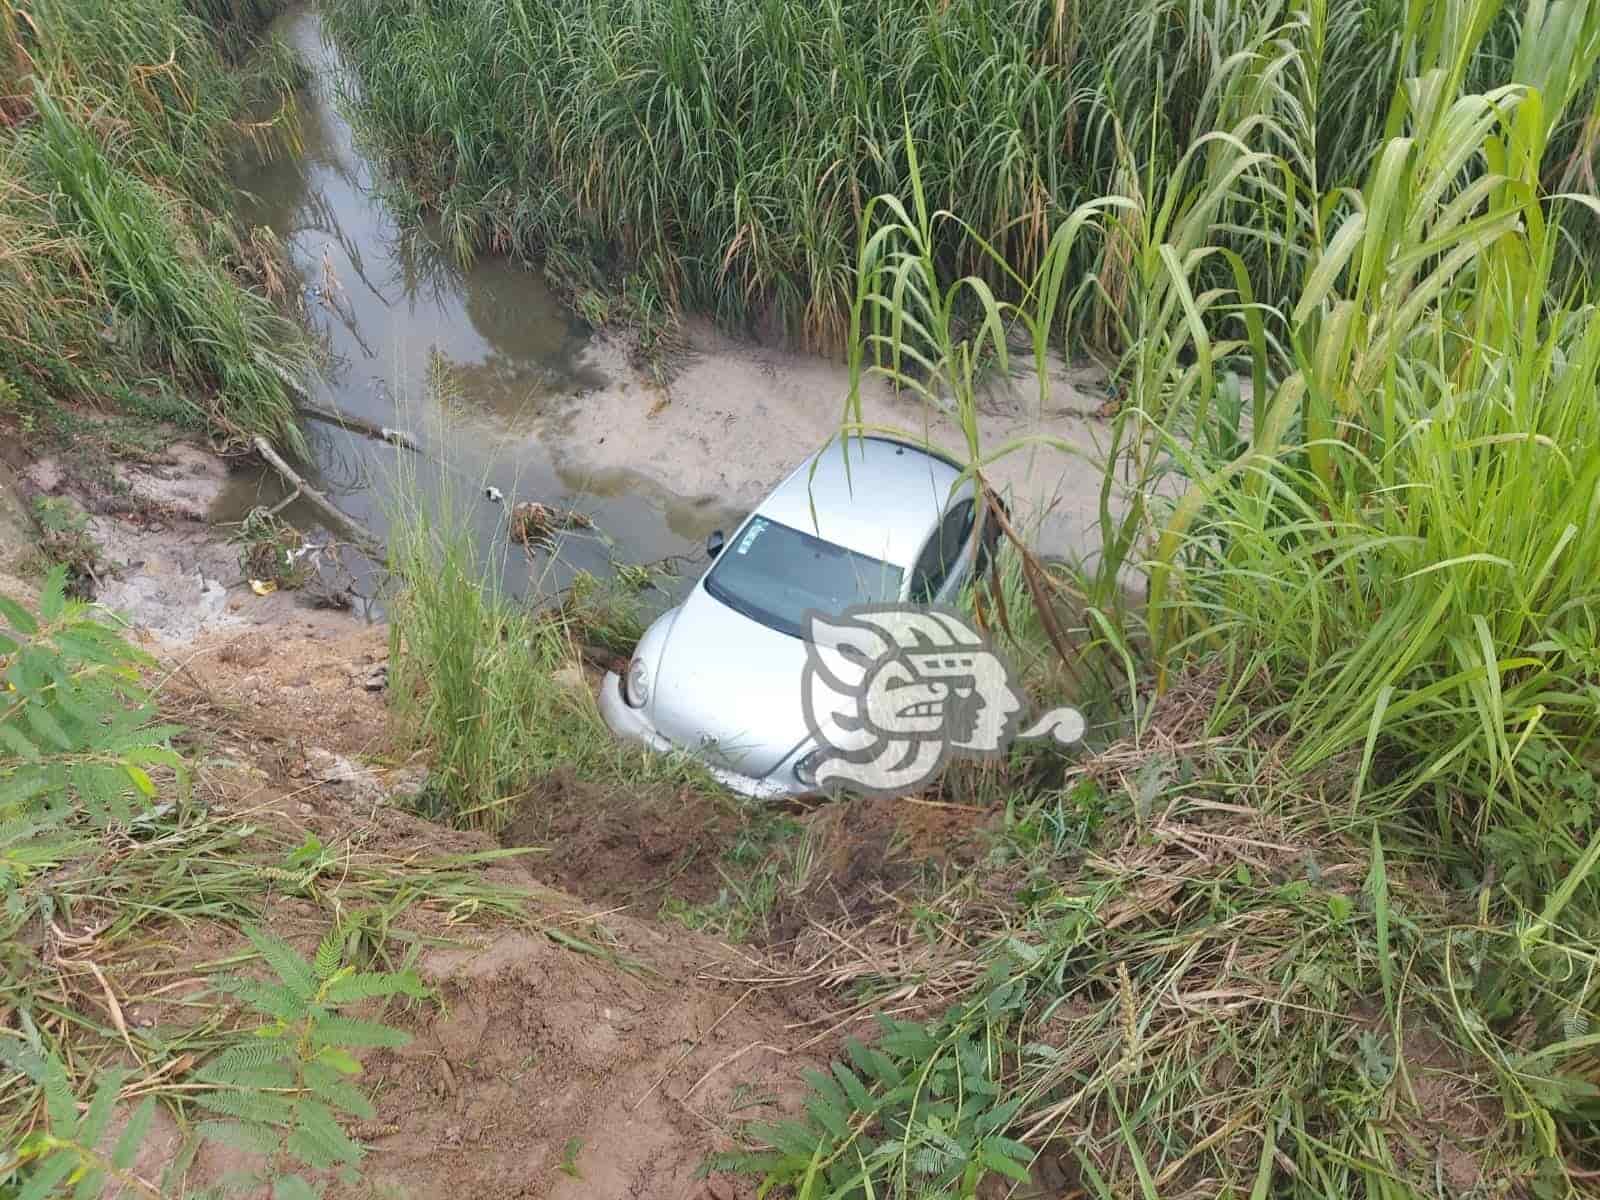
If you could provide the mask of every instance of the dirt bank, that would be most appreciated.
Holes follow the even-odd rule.
[[[211,630],[273,628],[297,621],[320,619],[307,609],[308,596],[279,591],[258,595],[243,572],[233,529],[213,524],[210,514],[231,481],[229,467],[210,450],[176,431],[158,428],[144,431],[150,443],[137,453],[122,445],[114,457],[97,440],[98,419],[79,415],[85,429],[64,448],[32,460],[18,450],[0,480],[0,581],[16,595],[34,591],[53,555],[40,549],[40,517],[68,531],[82,588],[127,627],[135,639],[149,644],[182,645]]]
[[[844,363],[768,348],[729,337],[693,319],[685,325],[689,345],[665,388],[639,375],[620,346],[601,337],[591,344],[583,361],[609,381],[572,398],[544,423],[566,461],[599,472],[631,468],[686,499],[712,499],[748,508],[808,454],[839,430],[849,390],[849,373]],[[984,445],[988,451],[1021,437],[1046,437],[1057,443],[1008,454],[988,468],[990,480],[1010,495],[1015,512],[1042,517],[1038,543],[1046,553],[1089,553],[1099,506],[1100,471],[1093,465],[1106,429],[1097,412],[1105,400],[1104,375],[1095,368],[1051,365],[1049,398],[1040,409],[1036,377],[1031,372],[992,380],[981,396]],[[867,425],[921,436],[964,456],[964,438],[953,419],[933,413],[912,393],[898,394],[876,377],[862,388],[862,418]]]
[[[652,1200],[730,1200],[751,1195],[747,1185],[700,1174],[708,1155],[734,1148],[737,1122],[793,1109],[802,1069],[823,1064],[836,1040],[816,1039],[811,989],[754,988],[724,979],[749,973],[747,959],[709,938],[572,897],[547,884],[563,877],[536,848],[525,859],[472,867],[475,880],[523,895],[521,919],[489,921],[427,902],[406,908],[390,935],[423,948],[416,967],[437,1001],[389,1018],[415,1035],[409,1047],[366,1055],[364,1079],[379,1112],[354,1130],[370,1145],[359,1187],[331,1186],[330,1196],[643,1197]],[[163,704],[206,752],[198,788],[213,811],[249,816],[273,856],[313,834],[341,869],[329,877],[323,902],[341,906],[341,879],[372,869],[437,870],[438,855],[471,855],[496,847],[486,836],[441,828],[397,808],[421,773],[389,752],[384,696],[365,685],[387,650],[381,630],[326,617],[262,629],[212,628],[166,659]],[[169,975],[226,955],[240,939],[225,927],[197,921],[140,961]],[[327,914],[288,896],[270,909],[269,928],[309,952],[326,928]],[[241,1165],[237,1155],[207,1146],[191,1174],[190,1184],[206,1183]],[[128,1015],[137,1025],[178,1019],[183,1010],[135,1007]],[[169,1123],[154,1140],[171,1154],[181,1139]]]

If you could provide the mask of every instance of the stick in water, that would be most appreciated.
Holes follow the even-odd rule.
[[[253,445],[262,456],[285,480],[337,527],[348,530],[357,549],[368,558],[380,564],[387,561],[388,553],[384,542],[358,521],[338,509],[321,493],[312,487],[281,457],[264,437],[258,435],[253,438]]]

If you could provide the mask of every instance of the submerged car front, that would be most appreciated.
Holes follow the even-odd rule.
[[[625,678],[609,674],[602,684],[601,707],[611,728],[662,751],[683,750],[701,759],[717,778],[741,793],[762,796],[801,794],[813,789],[804,761],[814,748],[805,722],[800,684],[807,653],[800,626],[807,610],[838,611],[855,604],[897,599],[905,569],[853,552],[757,513],[682,604],[654,622],[638,645]]]
[[[839,613],[854,605],[902,601],[913,562],[936,526],[958,472],[953,466],[900,443],[871,439],[850,444],[849,459],[832,447],[811,459],[782,484],[717,552],[714,563],[681,604],[658,619],[639,642],[625,677],[610,673],[601,683],[601,709],[612,730],[662,752],[683,751],[702,761],[714,776],[739,793],[767,798],[815,791],[808,767],[818,748],[806,724],[801,680],[808,652],[801,632],[806,612]]]

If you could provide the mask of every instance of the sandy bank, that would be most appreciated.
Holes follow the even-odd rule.
[[[689,327],[690,348],[666,389],[640,377],[619,346],[598,338],[587,352],[584,364],[605,377],[606,383],[573,397],[547,418],[542,433],[572,467],[599,472],[631,468],[679,496],[751,507],[784,475],[839,429],[850,384],[846,364],[737,341],[698,321]],[[1095,414],[1104,399],[1103,375],[1096,369],[1053,364],[1049,397],[1041,409],[1033,373],[994,380],[981,397],[985,453],[1016,439],[1043,434],[1061,446],[1037,446],[1002,457],[987,471],[991,481],[1008,494],[1015,512],[1042,517],[1037,541],[1046,553],[1085,554],[1093,550],[1101,474],[1096,464],[1107,427]],[[965,459],[963,435],[951,418],[932,412],[912,393],[898,394],[876,377],[863,388],[863,418],[867,424],[927,438]]]

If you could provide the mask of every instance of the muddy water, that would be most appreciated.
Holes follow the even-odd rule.
[[[324,345],[327,365],[308,382],[311,398],[321,405],[411,433],[423,448],[418,455],[319,421],[305,425],[314,460],[307,474],[344,511],[386,537],[401,485],[415,489],[426,505],[446,497],[474,524],[484,546],[504,549],[504,516],[511,502],[523,498],[575,508],[590,516],[606,536],[564,535],[554,551],[528,559],[519,546],[504,555],[504,583],[517,595],[558,589],[579,569],[604,574],[613,562],[646,562],[672,555],[700,554],[705,534],[738,515],[713,502],[680,498],[632,470],[578,470],[534,433],[543,419],[609,384],[603,370],[580,364],[588,337],[532,271],[489,257],[464,270],[453,260],[435,231],[402,220],[384,198],[382,177],[360,150],[340,109],[339,92],[347,77],[336,50],[324,42],[317,13],[305,8],[287,13],[275,28],[314,72],[301,104],[302,153],[243,165],[237,175],[244,219],[273,229],[288,250],[309,324]],[[235,521],[257,503],[276,503],[285,493],[275,474],[265,473],[236,478],[212,518]],[[296,503],[285,514],[304,530],[321,524],[316,511]],[[499,505],[484,498],[489,487],[506,497]]]

